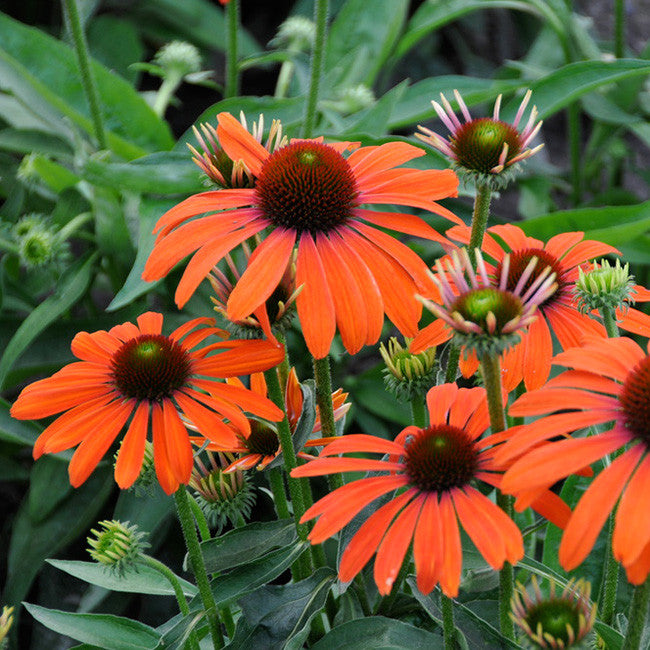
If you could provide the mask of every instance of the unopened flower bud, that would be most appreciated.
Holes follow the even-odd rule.
[[[113,520],[105,520],[98,523],[99,529],[91,529],[92,535],[87,538],[89,546],[88,552],[95,561],[121,575],[129,568],[133,567],[147,545],[143,540],[145,533],[139,531],[137,526]]]
[[[625,312],[633,300],[634,277],[629,273],[629,263],[622,266],[618,258],[613,267],[605,258],[599,262],[593,262],[593,267],[585,271],[579,267],[579,276],[574,289],[579,310],[583,313],[587,313],[595,309],[609,309],[613,311],[620,308]]]

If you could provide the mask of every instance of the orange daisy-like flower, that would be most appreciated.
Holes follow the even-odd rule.
[[[232,160],[241,160],[256,180],[254,188],[226,189],[197,194],[168,211],[155,226],[159,236],[143,272],[144,280],[155,280],[167,274],[177,262],[195,251],[176,290],[176,303],[182,307],[201,282],[227,253],[255,235],[260,242],[229,297],[226,309],[231,321],[244,320],[272,295],[294,255],[296,245],[296,284],[303,288],[295,301],[304,336],[311,353],[319,359],[327,355],[337,326],[347,350],[352,353],[379,340],[384,312],[405,336],[415,336],[421,309],[413,294],[432,290],[423,261],[408,247],[376,227],[387,228],[449,245],[447,241],[422,219],[414,215],[366,209],[363,204],[395,204],[424,209],[444,216],[456,223],[462,223],[455,215],[433,201],[456,195],[458,181],[453,171],[423,170],[396,167],[425,153],[404,141],[359,148],[346,158],[342,154],[358,146],[349,142],[325,144],[317,140],[296,140],[269,153],[230,113],[220,113],[217,133],[220,145]]]
[[[326,447],[319,458],[293,470],[292,477],[317,476],[340,472],[386,472],[386,475],[355,480],[332,492],[309,508],[303,518],[303,522],[320,516],[309,536],[312,543],[320,543],[342,529],[367,505],[379,497],[397,490],[397,494],[368,517],[351,540],[341,559],[339,574],[341,581],[351,581],[377,551],[373,573],[381,595],[389,593],[412,541],[419,590],[426,595],[439,583],[444,593],[452,598],[457,595],[461,576],[462,556],[460,526],[465,530],[487,562],[497,570],[507,561],[515,563],[523,557],[522,535],[514,522],[474,485],[482,482],[499,489],[503,468],[494,462],[493,436],[479,438],[490,425],[485,390],[481,388],[460,389],[454,384],[445,384],[431,389],[426,396],[430,425],[426,428],[406,427],[393,442],[376,436],[360,434],[344,436]],[[555,495],[549,493],[538,498],[535,505],[548,512],[561,526],[566,516],[566,508]],[[332,456],[342,453],[376,453],[389,455],[387,460]]]
[[[228,449],[229,452],[241,454],[240,458],[229,464],[223,471],[227,472],[256,468],[261,471],[280,455],[281,451],[278,434],[270,425],[257,420],[251,420],[249,434],[237,433],[238,444]],[[285,395],[285,407],[291,432],[295,434],[303,408],[303,393],[294,368],[291,368],[287,380]],[[341,420],[350,408],[350,403],[346,401],[348,395],[339,387],[332,395],[335,422]],[[264,374],[254,372],[251,376],[251,390],[264,397],[268,396]],[[314,425],[311,433],[316,434],[322,430],[319,410],[317,406]],[[332,439],[319,439],[308,441],[307,446],[322,445]],[[314,457],[297,449],[297,456],[309,461]],[[232,385],[243,387],[243,383],[237,378],[226,380]],[[195,444],[201,445],[206,441],[200,438],[191,438]],[[207,449],[213,449],[213,444],[208,442]]]
[[[209,336],[227,337],[227,332],[211,327],[213,319],[201,318],[187,322],[168,336],[162,334],[163,316],[149,311],[137,318],[137,326],[129,322],[113,327],[110,331],[80,332],[72,341],[71,350],[80,361],[69,364],[52,376],[27,386],[11,408],[11,415],[18,419],[38,419],[62,413],[37,439],[33,451],[34,459],[45,453],[56,453],[78,445],[69,466],[70,483],[76,488],[85,481],[111,446],[124,425],[131,419],[117,456],[115,478],[120,488],[128,488],[136,481],[142,465],[148,431],[152,432],[155,468],[160,485],[169,494],[190,480],[193,458],[192,449],[183,416],[221,449],[236,442],[235,430],[247,434],[251,427],[242,409],[271,420],[280,420],[284,415],[272,402],[254,392],[215,381],[222,378],[264,370],[276,365],[283,359],[283,349],[266,341],[221,341],[196,349]]]
[[[555,356],[554,363],[571,368],[551,380],[541,389],[525,394],[512,405],[509,412],[513,416],[545,415],[532,423],[509,429],[510,439],[497,457],[504,462],[515,456],[525,455],[512,465],[503,480],[503,490],[513,494],[525,490],[532,494],[618,450],[625,450],[598,475],[579,501],[566,527],[559,550],[559,561],[567,571],[576,568],[589,554],[609,514],[618,502],[613,539],[613,555],[625,567],[629,581],[636,585],[642,583],[650,571],[650,519],[647,515],[650,504],[650,369],[650,358],[631,338],[590,339],[583,348],[574,348]],[[542,441],[613,421],[613,427],[595,435],[553,442],[539,449],[534,448]]]
[[[588,335],[605,337],[605,330],[601,324],[578,310],[573,289],[581,264],[595,257],[618,252],[615,248],[601,242],[583,239],[584,232],[563,233],[555,236],[546,243],[528,236],[517,226],[507,224],[490,227],[484,237],[482,250],[493,260],[493,264],[486,264],[487,274],[498,278],[502,275],[505,256],[509,255],[509,265],[507,270],[506,289],[514,290],[534,256],[539,260],[522,290],[527,290],[548,266],[555,274],[557,288],[538,305],[538,316],[521,335],[521,342],[502,355],[501,364],[504,386],[511,391],[523,380],[528,391],[540,387],[548,379],[553,353],[551,330],[555,334],[563,349],[579,346],[583,336]],[[419,349],[433,344],[429,339],[436,339],[442,325],[435,323],[423,330],[417,341]],[[464,244],[469,242],[470,228],[454,226],[446,233],[448,237]],[[502,240],[502,245],[493,235]]]

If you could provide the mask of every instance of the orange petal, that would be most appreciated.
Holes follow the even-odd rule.
[[[164,434],[166,438],[166,447],[168,459],[171,471],[179,483],[188,484],[193,466],[193,452],[186,427],[180,418],[176,409],[173,403],[170,399],[163,399],[163,418]]]
[[[462,551],[459,528],[450,494],[444,491],[439,499],[441,524],[440,533],[443,539],[444,557],[443,566],[440,578],[441,589],[446,596],[453,598],[457,596],[460,582],[462,563]]]
[[[238,441],[235,432],[225,423],[221,417],[212,411],[203,407],[193,399],[178,391],[174,396],[183,412],[204,436],[225,449],[238,446]],[[174,474],[182,484],[188,481],[181,479],[174,466],[170,465]],[[173,451],[168,443],[169,454]],[[178,470],[186,468],[183,466],[179,465]],[[191,473],[191,461],[189,473]],[[179,433],[177,440],[181,437]]]
[[[255,391],[247,389],[243,387],[204,380],[193,379],[191,383],[205,390],[212,395],[227,400],[232,401],[246,411],[268,420],[275,421],[281,421],[285,414],[272,402],[269,399]]]
[[[218,124],[217,135],[220,145],[229,157],[234,161],[242,160],[246,166],[255,176],[259,176],[263,165],[270,155],[268,150],[257,141],[243,126],[240,122],[227,112],[222,112],[217,115]]]
[[[441,534],[442,526],[437,494],[430,493],[423,497],[424,501],[414,534],[413,549],[417,579],[417,585],[420,592],[425,595],[431,592],[438,582],[443,562],[443,539]]]
[[[429,412],[430,422],[432,425],[440,423],[446,424],[449,411],[458,394],[458,386],[454,383],[449,383],[435,386],[428,391],[426,398],[427,408]]]
[[[550,374],[551,360],[553,353],[551,335],[545,320],[539,313],[537,318],[531,324],[525,338],[524,349],[524,378],[526,389],[530,391],[541,387],[545,382]]]
[[[115,466],[115,480],[121,489],[129,489],[137,479],[141,471],[144,457],[148,427],[149,411],[149,405],[148,401],[143,401],[138,406],[120,447]]]
[[[437,319],[419,331],[417,335],[411,343],[409,349],[414,354],[418,354],[431,347],[436,346],[452,338],[453,332],[442,319]]]
[[[164,491],[169,495],[176,491],[179,486],[179,482],[176,478],[171,468],[168,455],[167,444],[162,408],[159,403],[155,402],[152,405],[152,436],[155,470],[159,483]]]

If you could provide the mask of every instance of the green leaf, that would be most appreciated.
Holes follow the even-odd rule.
[[[63,115],[91,135],[93,128],[85,96],[81,85],[75,55],[72,49],[38,29],[26,26],[0,13],[0,86],[11,92],[25,105],[38,112],[43,111],[49,124],[56,124]],[[169,128],[128,83],[96,62],[90,62],[97,86],[110,148],[118,154],[126,158],[140,157],[145,151],[168,150],[173,144]]]
[[[408,81],[406,80],[398,84],[380,98],[375,105],[368,109],[360,112],[352,116],[346,121],[344,133],[363,133],[373,137],[380,137],[386,133],[391,114],[393,114],[396,104],[403,96],[408,86]]]
[[[68,271],[62,279],[55,293],[50,296],[31,312],[18,329],[8,344],[0,361],[0,388],[4,385],[7,374],[15,361],[26,348],[47,326],[58,318],[81,298],[89,286],[92,276],[93,266],[97,256],[96,252],[79,259]]]
[[[130,268],[134,261],[135,253],[126,221],[124,206],[125,202],[121,201],[121,195],[118,191],[105,187],[97,185],[92,187],[91,198],[92,209],[95,225],[95,235],[99,251],[115,265],[124,269]]]
[[[283,548],[271,552],[253,561],[248,562],[237,567],[230,572],[220,576],[212,581],[211,587],[218,606],[222,606],[233,601],[244,594],[248,593],[277,578],[295,562],[301,554],[307,550],[308,544],[303,542],[287,545]]]
[[[509,9],[532,13],[538,15],[538,11],[530,3],[511,0],[425,0],[410,18],[407,29],[397,45],[394,57],[400,58],[420,41],[433,31],[449,23],[454,21],[471,12],[478,10],[501,9]]]
[[[106,650],[154,650],[160,641],[161,637],[154,629],[137,621],[122,617],[102,614],[80,614],[44,608],[30,603],[25,603],[25,608],[36,620],[46,627],[62,635],[69,636],[76,640],[95,645]]]
[[[238,601],[243,613],[238,622],[235,634],[228,648],[235,650],[246,650],[250,648],[276,648],[286,650],[301,650],[308,634],[311,620],[322,610],[336,575],[330,568],[320,568],[312,576],[299,582],[281,586],[271,585],[263,586]]]
[[[416,648],[442,648],[442,639],[440,634],[435,634],[413,626],[398,620],[376,616],[351,621],[333,629],[312,646],[312,650],[357,650],[360,646],[380,650],[412,650]]]
[[[605,643],[606,650],[621,650],[625,639],[623,635],[618,631],[602,622],[596,621],[594,624],[594,628]]]
[[[372,11],[368,11],[368,0],[348,0],[339,12],[331,26],[328,36],[325,63],[325,70],[331,70],[340,64],[342,54],[349,52],[351,43],[359,43],[365,51],[364,68],[354,70],[360,81],[371,87],[378,74],[388,57],[405,22],[409,4],[408,0],[373,0]]]
[[[7,128],[0,131],[0,149],[26,154],[35,152],[60,158],[71,157],[73,152],[69,144],[63,139],[57,136],[33,129],[23,129]]]
[[[296,429],[292,436],[295,452],[300,451],[312,435],[316,416],[315,388],[315,384],[313,380],[308,380],[301,384],[303,399],[302,411],[296,425]],[[283,453],[280,453],[272,462],[267,465],[266,469],[269,470],[275,467],[284,467],[284,461]]]
[[[527,235],[546,240],[559,232],[576,231],[585,231],[585,239],[593,239],[607,243],[613,246],[619,246],[632,241],[650,230],[650,200],[636,205],[611,206],[592,208],[581,208],[557,212],[533,218],[519,224]]]
[[[32,466],[30,481],[30,487],[27,497],[27,501],[29,509],[29,518],[33,524],[42,522],[53,513],[55,509],[65,501],[72,493],[73,489],[69,482],[66,464],[62,463],[60,459],[48,455]]]
[[[297,538],[294,521],[290,519],[268,522],[255,522],[232,530],[219,537],[206,541],[201,544],[207,571],[213,573],[224,571],[244,564],[267,553],[271,549],[275,547],[282,547],[291,545]]]
[[[4,441],[32,446],[42,431],[41,427],[35,423],[30,421],[20,421],[11,417],[9,410],[11,405],[6,401],[0,398],[0,440]]]
[[[27,481],[29,478],[29,472],[22,464],[7,456],[0,455],[0,481]]]
[[[128,305],[136,299],[152,290],[161,281],[153,282],[145,282],[141,277],[147,260],[153,248],[156,237],[153,233],[153,229],[157,221],[167,210],[172,208],[178,202],[166,199],[142,198],[139,202],[138,241],[136,258],[124,284],[108,306],[106,311],[115,311]]]
[[[71,561],[47,559],[47,562],[56,568],[84,581],[113,591],[151,595],[174,596],[174,591],[168,580],[159,572],[143,563],[138,563],[137,568],[127,569],[122,576],[108,570],[103,566],[94,562]],[[195,585],[177,576],[185,595],[193,597],[198,593]]]
[[[118,190],[157,194],[189,194],[204,191],[205,187],[201,184],[199,168],[192,162],[189,152],[158,152],[127,163],[117,162],[108,162],[95,157],[89,158],[82,168],[81,173],[84,179],[93,184],[105,186]]]

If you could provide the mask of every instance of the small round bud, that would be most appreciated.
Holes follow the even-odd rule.
[[[282,23],[274,40],[280,45],[286,45],[289,50],[296,51],[307,51],[311,49],[315,38],[315,23],[311,20],[305,17],[299,16],[295,16],[289,18]]]
[[[590,584],[583,580],[569,581],[561,593],[556,593],[556,584],[551,580],[549,597],[545,597],[541,592],[535,576],[532,576],[532,597],[519,583],[511,602],[512,610],[510,615],[515,624],[523,632],[519,643],[525,648],[562,650],[571,648],[575,650],[591,648],[594,640],[591,633],[596,617],[596,605],[590,602]]]
[[[133,567],[147,545],[143,540],[145,533],[139,531],[137,526],[113,520],[106,520],[99,522],[99,530],[91,529],[92,536],[87,537],[89,547],[88,552],[95,561],[121,575],[129,568]]]
[[[158,65],[168,74],[174,74],[183,77],[191,73],[198,72],[201,67],[201,58],[198,49],[193,45],[187,42],[181,41],[173,41],[163,46],[156,54],[154,58],[154,63]]]
[[[382,342],[379,350],[386,366],[383,371],[385,384],[388,391],[395,395],[401,401],[407,401],[419,396],[424,396],[431,386],[435,384],[437,367],[436,360],[436,348],[432,347],[418,354],[414,354],[409,351],[410,339],[405,339],[406,347],[403,347],[395,337],[390,337],[387,348]]]
[[[619,308],[625,311],[633,302],[634,278],[629,272],[629,263],[622,266],[618,258],[613,267],[608,260],[604,259],[599,262],[593,262],[593,267],[586,271],[579,267],[579,276],[574,288],[578,309],[583,313],[587,313],[595,309],[599,310],[604,308],[614,311]]]
[[[363,83],[358,85],[346,88],[341,92],[340,100],[341,112],[351,114],[372,106],[376,100],[373,91]]]
[[[209,526],[219,533],[229,522],[234,525],[240,521],[249,518],[251,510],[256,500],[255,488],[248,481],[243,471],[235,469],[225,473],[224,469],[231,465],[235,459],[234,455],[229,453],[214,453],[207,451],[208,462],[207,466],[197,455],[195,465],[189,484],[196,492],[196,499],[207,520]]]
[[[1,615],[0,616],[0,650],[5,650],[8,646],[8,634],[13,622],[13,615],[14,607],[3,606]]]

